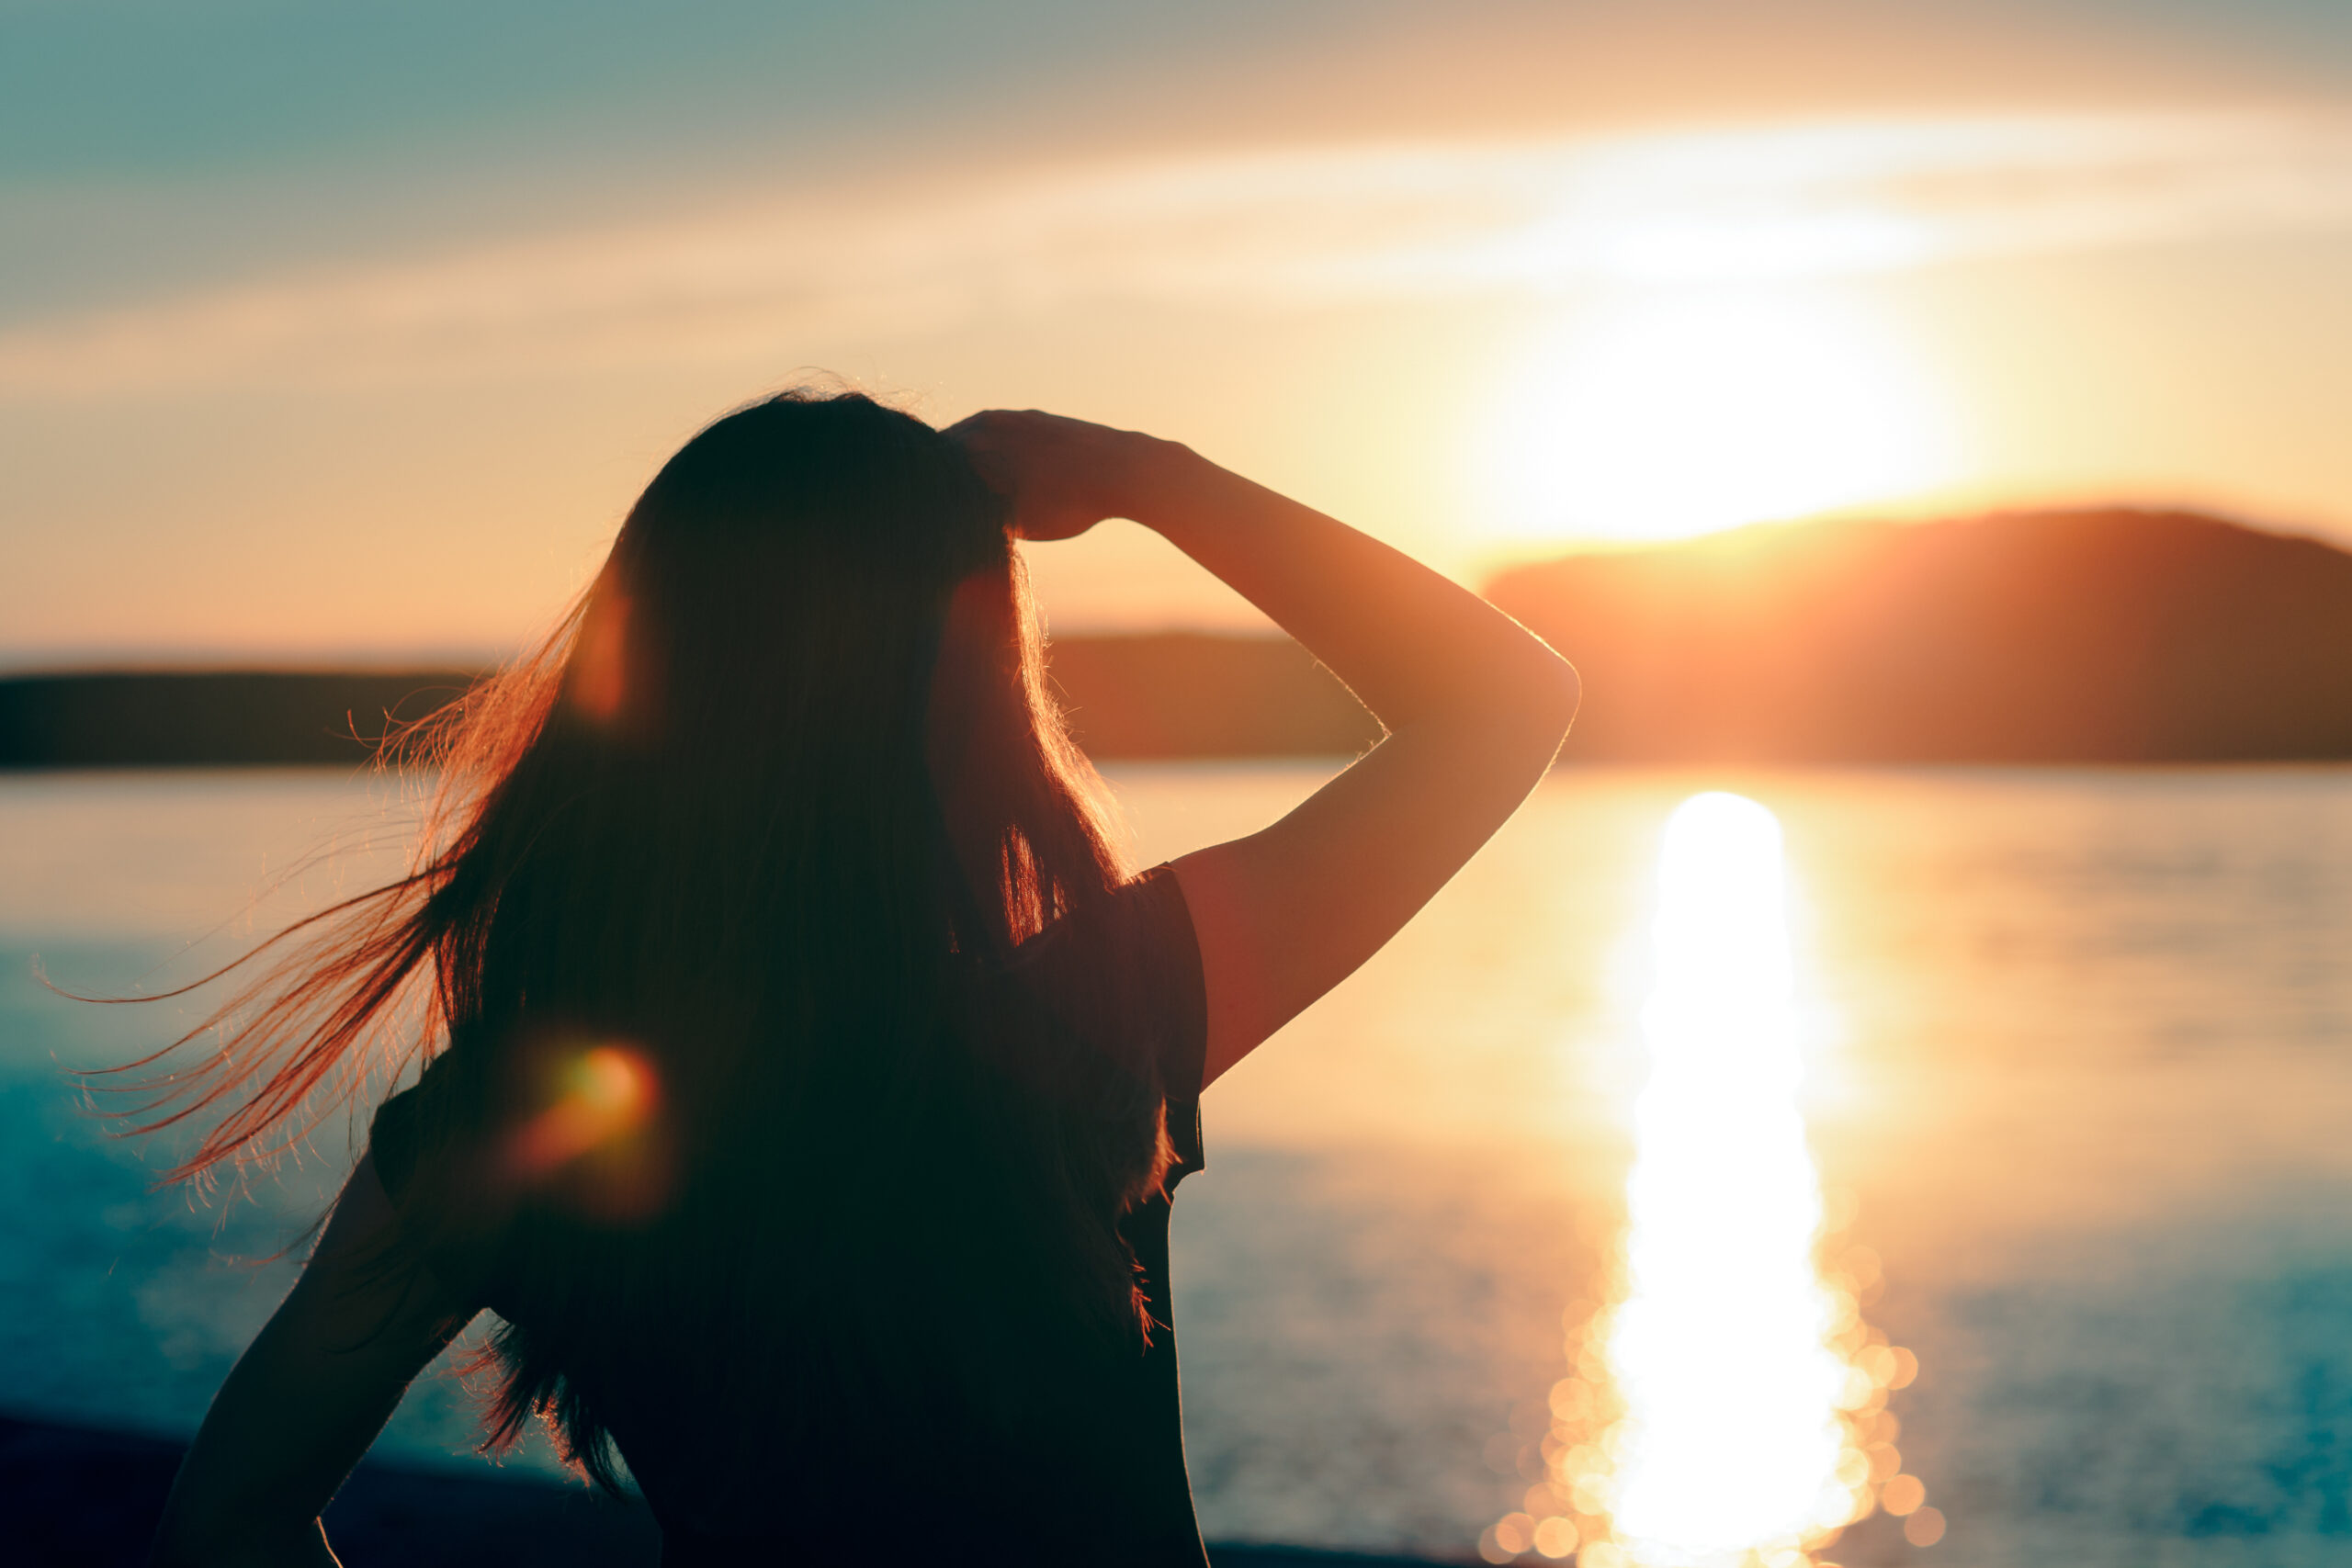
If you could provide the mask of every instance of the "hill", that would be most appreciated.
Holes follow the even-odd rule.
[[[2136,762],[2352,758],[2352,555],[2328,546],[2185,513],[2088,510],[2008,513],[1920,524],[1821,523],[1773,525],[1644,551],[1569,556],[1498,575],[1487,593],[1577,662],[1587,691],[1568,760],[1651,762]],[[363,763],[389,713],[413,718],[463,688],[472,671],[96,673],[0,679],[0,767]],[[1376,739],[1378,726],[1295,644],[1283,638],[1158,634],[1057,639],[1051,665],[1080,742],[1102,759],[1349,754]]]
[[[2352,757],[2352,554],[2186,513],[2086,510],[2007,513],[1921,524],[1821,523],[1758,527],[1688,544],[1619,554],[1570,557],[1509,571],[1489,583],[1488,596],[1569,654],[1585,676],[1586,702],[1566,755],[1573,759],[1669,761],[2138,762]]]
[[[478,672],[459,669],[399,671],[196,671],[39,674],[0,680],[0,768],[301,765],[361,766],[392,718],[415,719],[463,691]],[[1054,644],[1052,670],[1079,742],[1102,759],[1350,754],[1377,739],[1380,728],[1335,680],[1294,642],[1281,638],[1168,634],[1060,639]]]
[[[357,765],[367,761],[391,718],[415,719],[465,691],[478,672],[445,670],[398,671],[269,671],[95,672],[28,675],[0,681],[0,768],[91,767]]]

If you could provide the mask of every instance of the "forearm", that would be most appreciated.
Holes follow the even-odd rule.
[[[466,1294],[445,1288],[428,1269],[391,1270],[382,1265],[386,1228],[396,1220],[369,1157],[362,1157],[304,1274],[224,1381],[174,1482],[153,1544],[150,1568],[326,1568],[335,1562],[318,1517],[392,1413],[412,1378],[458,1332],[472,1312]]]
[[[1504,614],[1429,568],[1347,525],[1170,444],[1157,443],[1138,460],[1131,513],[1255,604],[1329,666],[1392,731],[1420,725],[1487,721],[1522,714],[1564,727],[1576,704],[1576,675],[1565,660]]]
[[[397,1383],[355,1411],[319,1397],[297,1334],[283,1307],[231,1371],[175,1475],[155,1538],[149,1568],[315,1568],[334,1562],[317,1517],[398,1401]]]

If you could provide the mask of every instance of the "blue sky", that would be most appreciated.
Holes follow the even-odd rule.
[[[1710,96],[1788,108],[1903,98],[1978,102],[2341,96],[2352,90],[2352,8],[2335,0],[2047,0],[2033,6],[1905,0],[1847,6],[1726,0],[1579,5],[1408,4],[1395,0],[882,0],[858,5],[706,0],[654,7],[601,0],[560,6],[428,0],[401,5],[120,0],[5,0],[0,17],[0,191],[23,217],[0,228],[0,310],[12,314],[75,298],[187,281],[193,269],[225,269],[580,214],[612,202],[655,204],[739,182],[922,159],[943,141],[1181,140],[1275,131],[1456,129],[1487,123],[1705,115]],[[1479,92],[1476,66],[1521,49],[1557,54],[1559,90],[1519,79]],[[1630,33],[1647,73],[1629,85],[1580,76],[1577,59]],[[1396,72],[1365,67],[1385,50],[1460,73],[1461,85],[1396,92]],[[1808,60],[1736,58],[1757,36],[1781,32],[1839,40]],[[141,215],[195,229],[193,249],[131,243]],[[187,209],[190,197],[220,205],[217,231]],[[1349,75],[1367,77],[1365,96],[1351,102]]]
[[[1142,0],[880,0],[864,5],[696,0],[656,7],[604,0],[520,6],[486,0],[414,0],[403,5],[13,0],[0,7],[0,179],[154,179],[388,153],[419,160],[585,136],[592,154],[649,133],[664,142],[831,126],[862,135],[876,118],[954,118],[990,110],[1001,98],[1055,92],[1075,72],[1211,68],[1268,50],[1311,62],[1317,43],[1342,34],[1410,33],[1434,21],[1448,30],[1510,36],[1563,7],[1356,0],[1200,0],[1180,7]],[[2352,11],[2332,0],[2052,0],[2030,6],[1894,2],[1870,8],[1930,37],[1956,22],[2017,34],[2019,54],[2051,35],[2110,34],[2119,56],[2195,51],[2219,83],[2236,75],[2330,89],[2352,73]],[[1742,14],[1835,15],[1831,7],[1690,3],[1642,7],[1704,50],[1706,29]]]
[[[1498,554],[1802,513],[2114,497],[2209,504],[2289,526],[2352,531],[2352,466],[2327,434],[2352,417],[2352,311],[2338,279],[2352,264],[2352,8],[2335,0],[2004,4],[1584,0],[1584,4],[1205,3],[573,6],[0,3],[0,539],[28,569],[0,585],[0,660],[345,656],[507,647],[554,608],[659,455],[705,417],[810,365],[849,373],[944,419],[989,401],[1036,401],[1168,430],[1472,576]],[[1237,623],[1236,607],[1135,539],[1107,536],[1039,564],[1062,624]],[[1718,459],[1709,485],[1679,488],[1651,454],[1688,438]]]

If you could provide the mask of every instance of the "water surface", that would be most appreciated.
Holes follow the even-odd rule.
[[[1189,1449],[1204,1529],[1213,1536],[1463,1551],[1523,1491],[1520,1438],[1566,1363],[1561,1314],[1590,1298],[1623,1212],[1652,862],[1668,813],[1695,790],[1729,787],[1769,806],[1784,826],[1793,886],[1809,1137],[1849,1240],[1882,1255],[1886,1282],[1868,1315],[1921,1358],[1920,1381],[1894,1397],[1905,1461],[1951,1519],[1948,1538],[1925,1551],[1858,1531],[1852,1556],[1960,1564],[2303,1564],[2352,1554],[2352,769],[1563,773],[1385,953],[1212,1089],[1205,1106],[1210,1167],[1183,1187],[1174,1244]],[[0,1404],[32,1411],[184,1432],[286,1284],[286,1265],[251,1263],[291,1240],[349,1160],[342,1122],[245,1203],[208,1209],[147,1188],[159,1151],[109,1142],[68,1093],[59,1068],[123,1057],[194,1021],[191,1005],[103,1010],[60,1000],[32,982],[30,954],[69,987],[153,988],[232,954],[279,918],[379,874],[404,819],[383,784],[310,773],[13,777],[0,784]],[[1263,825],[1329,771],[1287,764],[1124,767],[1114,773],[1144,862]],[[394,1418],[386,1450],[467,1463],[464,1404],[450,1379],[426,1378]],[[255,891],[336,833],[353,851],[313,863],[257,908]]]

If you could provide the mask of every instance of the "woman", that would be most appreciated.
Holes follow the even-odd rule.
[[[446,716],[440,824],[412,876],[334,910],[277,978],[229,1010],[231,1046],[198,1074],[167,1080],[165,1117],[230,1108],[183,1175],[282,1147],[380,1039],[404,1039],[430,1060],[418,1085],[388,1100],[299,1283],[224,1383],[174,1485],[154,1552],[158,1564],[332,1562],[318,1516],[421,1368],[484,1309],[503,1321],[485,1354],[493,1447],[543,1416],[569,1461],[609,1486],[623,1458],[664,1529],[664,1562],[864,1561],[912,1517],[970,1562],[1203,1564],[1182,1462],[1167,1265],[1168,1194],[1200,1162],[1198,1093],[1382,945],[1516,807],[1551,762],[1577,700],[1573,671],[1508,617],[1393,550],[1163,441],[1036,412],[984,412],[943,434],[857,395],[788,394],[727,416],[690,442],[651,481],[588,593],[548,647]],[[1387,738],[1280,822],[1135,877],[1122,866],[1042,681],[1041,642],[1012,540],[1062,541],[1114,516],[1151,527],[1265,611],[1333,669],[1385,723]]]

